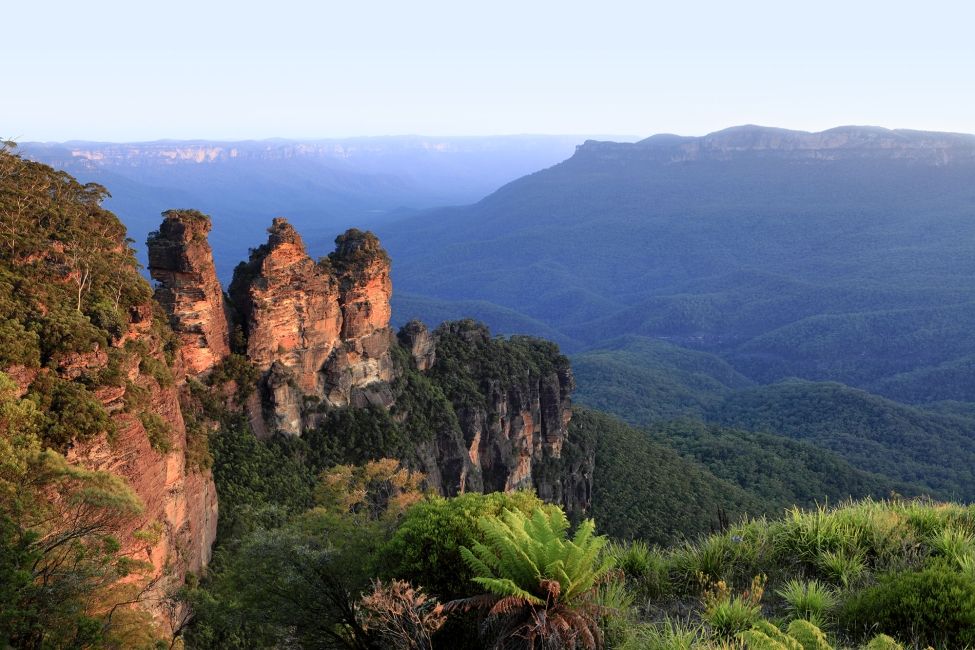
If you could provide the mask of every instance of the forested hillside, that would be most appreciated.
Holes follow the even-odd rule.
[[[412,298],[398,307],[402,319],[448,310],[450,301],[487,301],[555,329],[570,352],[601,346],[620,335],[641,335],[716,353],[751,380],[765,382],[795,376],[817,381],[838,381],[916,402],[948,399],[971,401],[965,368],[975,350],[970,335],[975,314],[975,221],[971,217],[975,171],[975,136],[844,127],[816,134],[740,126],[699,138],[656,136],[634,144],[588,142],[564,163],[512,182],[475,205],[428,212],[381,229],[386,243],[397,260],[396,284]]]
[[[717,356],[648,339],[628,338],[612,342],[609,347],[575,355],[572,360],[579,386],[577,397],[581,403],[613,413],[633,425],[649,427],[651,431],[670,431],[663,441],[682,453],[707,464],[708,457],[725,462],[731,453],[741,466],[760,465],[772,457],[779,457],[779,462],[795,457],[801,447],[812,465],[829,466],[825,489],[798,504],[859,493],[856,488],[845,494],[832,491],[830,487],[851,484],[844,474],[851,471],[861,477],[852,482],[883,477],[881,484],[868,480],[863,494],[882,496],[891,491],[967,500],[975,497],[972,468],[975,457],[975,420],[968,402],[940,402],[935,409],[912,406],[833,382],[812,382],[792,379],[765,385],[753,385]],[[757,473],[746,481],[757,489],[764,479]],[[797,476],[797,469],[770,472],[775,476]],[[792,498],[797,494],[782,485],[782,494]],[[777,503],[775,490],[762,496]],[[723,428],[708,427],[705,421]]]

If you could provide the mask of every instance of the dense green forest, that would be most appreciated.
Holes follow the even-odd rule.
[[[971,403],[947,400],[914,407],[838,383],[789,380],[759,386],[740,375],[719,357],[656,340],[628,336],[601,348],[572,356],[578,386],[577,401],[615,414],[631,424],[655,430],[673,428],[677,433],[666,437],[677,450],[686,455],[689,440],[695,440],[697,462],[727,451],[723,436],[766,438],[761,447],[765,454],[792,456],[802,449],[806,458],[818,457],[823,467],[840,462],[853,472],[887,478],[889,489],[950,499],[972,499],[975,421]],[[826,486],[825,491],[802,503],[811,503],[826,497],[887,493],[876,489],[839,495]],[[742,439],[737,445],[737,454],[758,448]],[[799,447],[787,448],[782,436],[795,440]],[[712,430],[712,435],[700,436],[693,431]],[[705,427],[704,422],[726,427],[719,429]],[[842,476],[835,469],[826,475]],[[745,463],[757,462],[761,455],[750,459]]]
[[[726,396],[736,390],[752,386],[753,382],[736,371],[722,359],[710,354],[681,347],[665,341],[644,337],[628,336],[610,341],[596,349],[573,355],[572,362],[578,385],[575,398],[589,406],[615,413],[632,423],[641,424],[683,417],[702,417]]]
[[[430,211],[385,227],[379,232],[396,261],[395,284],[406,295],[396,303],[397,319],[436,318],[476,304],[479,316],[499,332],[531,331],[556,341],[586,365],[593,361],[589,352],[618,350],[620,361],[645,352],[622,336],[661,340],[718,356],[751,382],[766,383],[794,377],[815,381],[836,381],[917,406],[946,401],[973,402],[971,326],[975,323],[975,255],[970,186],[975,175],[970,137],[943,136],[960,153],[947,164],[932,164],[920,144],[929,134],[844,127],[830,134],[864,142],[856,155],[811,157],[786,149],[753,145],[791,134],[773,129],[742,127],[700,138],[654,137],[634,144],[589,142],[565,162],[510,183],[474,205]],[[675,409],[670,413],[641,413],[640,419],[700,414],[696,398],[659,378],[643,377],[650,386],[639,409]],[[639,375],[631,375],[626,381],[581,383],[588,404],[603,407]],[[869,145],[873,138],[890,138],[903,155]]]

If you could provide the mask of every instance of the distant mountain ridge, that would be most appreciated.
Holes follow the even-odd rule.
[[[90,163],[92,167],[113,164],[145,164],[157,161],[168,163],[215,163],[230,160],[274,160],[304,158],[320,158],[365,165],[372,161],[420,153],[443,154],[466,154],[509,151],[529,154],[545,146],[560,147],[577,143],[582,136],[563,135],[516,135],[512,136],[458,137],[388,136],[319,139],[209,140],[201,139],[179,140],[168,139],[139,142],[106,142],[77,140],[58,143],[38,142],[23,143],[22,147],[28,150],[44,152],[51,157],[60,156]]]
[[[428,211],[378,228],[396,263],[393,273],[398,288],[411,296],[395,319],[426,318],[426,311],[450,314],[454,300],[497,304],[507,323],[517,322],[512,311],[559,332],[551,335],[572,353],[595,347],[623,335],[650,337],[716,354],[750,379],[762,382],[794,376],[816,381],[840,381],[873,391],[900,376],[897,395],[923,394],[915,380],[922,369],[938,364],[950,386],[922,392],[934,398],[975,401],[975,391],[966,380],[975,343],[967,334],[975,310],[975,135],[843,126],[816,134],[744,125],[697,138],[657,135],[635,143],[585,142],[567,161],[512,182],[474,205]],[[485,309],[484,318],[502,331],[509,331]]]
[[[634,143],[607,142],[590,140],[577,147],[577,154],[585,156],[612,156],[616,154],[640,155],[673,162],[697,160],[731,160],[744,155],[823,160],[835,160],[867,158],[911,159],[934,164],[945,164],[956,161],[970,161],[975,159],[975,135],[956,133],[883,128],[870,126],[841,126],[819,132],[809,132],[749,125],[728,128],[699,137],[658,134]]]
[[[588,135],[545,136],[517,135],[491,137],[454,137],[398,136],[338,139],[222,141],[196,140],[167,140],[133,143],[114,143],[75,141],[60,143],[22,143],[18,148],[25,156],[66,171],[86,182],[96,182],[112,189],[112,198],[105,204],[120,216],[138,243],[155,227],[160,213],[171,208],[193,206],[213,215],[216,233],[212,241],[218,260],[218,274],[227,283],[233,268],[223,261],[247,257],[246,241],[260,240],[271,217],[285,216],[303,232],[317,255],[330,251],[332,232],[352,227],[370,227],[420,209],[474,202],[514,179],[565,160]],[[140,244],[140,261],[146,261]]]

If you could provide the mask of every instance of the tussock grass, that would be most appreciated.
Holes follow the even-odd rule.
[[[880,627],[847,629],[841,614],[845,605],[896,575],[914,575],[938,563],[975,580],[975,507],[906,499],[866,500],[804,510],[792,507],[779,519],[756,518],[739,521],[727,530],[664,549],[651,548],[643,544],[614,544],[609,548],[626,577],[627,587],[638,590],[645,604],[639,606],[646,628],[639,634],[646,648],[682,648],[753,647],[746,638],[764,638],[761,631],[751,635],[754,626],[781,622],[803,622],[791,631],[819,629],[832,645],[822,647],[900,647],[925,647],[927,640],[902,630],[892,630],[889,637],[873,638],[887,630]],[[755,592],[756,579],[767,580],[767,589]]]

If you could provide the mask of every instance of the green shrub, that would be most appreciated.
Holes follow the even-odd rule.
[[[781,588],[775,592],[785,600],[789,607],[790,618],[803,619],[822,625],[837,603],[837,596],[833,590],[815,580],[805,582],[795,579],[791,579]]]
[[[936,554],[950,559],[957,564],[962,558],[975,555],[975,538],[964,531],[953,527],[947,527],[932,536],[929,540],[930,545]]]
[[[835,515],[823,506],[810,511],[805,511],[796,507],[790,510],[778,531],[775,542],[779,555],[790,556],[813,564],[824,551],[835,551],[843,549],[848,545],[849,539]]]
[[[747,650],[833,650],[824,632],[816,625],[806,619],[792,620],[785,633],[768,621],[759,621],[753,628],[738,635]]]
[[[819,627],[807,620],[798,619],[791,622],[787,630],[787,634],[798,641],[803,650],[832,650],[832,646],[829,643],[824,632]]]
[[[912,503],[906,510],[906,517],[908,525],[915,531],[917,535],[923,538],[931,538],[938,534],[944,528],[945,524],[944,519],[939,511],[932,507],[931,503],[919,504]]]
[[[641,579],[648,577],[652,572],[654,568],[651,556],[652,552],[649,546],[644,542],[638,540],[630,543],[612,542],[607,546],[605,552],[613,557],[615,566],[622,571],[628,578]]]
[[[649,547],[645,542],[639,541],[632,542],[612,542],[606,547],[605,552],[612,557],[616,568],[623,573],[627,585],[643,598],[654,599],[659,597],[666,593],[669,588],[669,563],[666,556],[658,550]]]
[[[7,368],[16,365],[22,365],[30,367],[36,367],[40,365],[41,353],[39,337],[36,332],[27,330],[20,321],[6,318],[0,318],[0,367]]]
[[[693,625],[689,623],[678,623],[669,618],[660,623],[641,629],[637,640],[632,644],[633,648],[643,650],[649,649],[658,650],[691,650],[698,647],[701,640],[704,636],[704,632],[700,625]]]
[[[144,355],[140,361],[139,369],[143,374],[147,374],[155,379],[160,386],[165,387],[172,386],[174,381],[172,373],[166,363],[150,355]]]
[[[164,454],[169,453],[172,449],[172,430],[169,424],[162,417],[155,413],[151,412],[142,412],[139,417],[142,424],[145,429],[151,447],[158,452]]]
[[[191,413],[184,412],[186,435],[185,458],[187,467],[191,470],[203,471],[212,467],[213,463],[213,457],[209,447],[209,429],[205,422],[199,419]]]
[[[963,647],[975,643],[975,582],[945,561],[938,561],[919,571],[894,573],[881,577],[879,584],[856,595],[847,602],[840,616],[844,627],[854,635],[878,630],[915,644],[943,647]]]
[[[107,412],[95,396],[79,383],[62,379],[49,372],[43,372],[30,384],[27,397],[35,402],[45,416],[45,421],[42,431],[42,439],[45,444],[60,451],[65,450],[71,442],[76,440],[85,441],[103,433],[112,436],[115,432],[115,427]]]
[[[498,515],[505,509],[527,513],[543,504],[533,492],[515,492],[486,494],[469,493],[450,499],[434,497],[417,504],[409,510],[380,555],[385,560],[385,575],[420,584],[444,601],[469,595],[472,586],[473,573],[463,562],[460,549],[484,538],[476,523],[483,518]]]
[[[256,388],[261,374],[257,366],[241,354],[231,354],[214,367],[207,377],[207,385],[218,386],[231,381],[235,382],[236,386],[235,399],[238,404],[243,404],[250,395]]]
[[[131,339],[125,343],[125,350],[130,353],[139,355],[139,369],[142,374],[153,377],[159,385],[165,387],[172,386],[174,381],[172,373],[167,363],[160,360],[155,357],[146,341],[141,339]]]
[[[767,621],[762,620],[757,622],[753,628],[737,635],[740,640],[744,642],[744,646],[749,650],[805,650],[798,640],[783,632],[777,627]]]
[[[864,650],[903,650],[903,646],[892,638],[883,634],[881,634],[876,636],[866,645]]]
[[[128,327],[128,320],[115,305],[107,300],[100,300],[89,307],[86,312],[93,325],[107,332],[113,340],[118,340],[124,335]]]
[[[864,556],[862,552],[834,551],[823,551],[817,559],[817,565],[824,575],[830,580],[846,588],[851,586],[866,572],[867,566]]]
[[[744,597],[735,596],[712,604],[703,612],[702,617],[716,636],[722,639],[731,639],[740,633],[751,629],[761,617],[761,606]]]
[[[41,361],[45,364],[55,366],[58,359],[65,354],[76,352],[89,352],[99,347],[104,348],[108,346],[109,336],[93,324],[86,316],[66,305],[60,305],[33,321],[31,328],[39,338],[41,350]]]
[[[99,370],[95,379],[94,383],[99,386],[113,386],[120,387],[126,384],[127,378],[124,367],[124,364],[128,356],[124,350],[117,348],[110,348],[108,351],[108,362],[103,368]]]
[[[596,604],[595,611],[603,636],[606,647],[615,648],[636,642],[640,626],[635,616],[634,601],[634,594],[628,587],[618,569],[599,582],[594,600]],[[613,560],[609,558],[609,564],[612,565]]]
[[[675,569],[679,577],[687,584],[698,582],[702,576],[711,582],[728,578],[736,550],[736,542],[732,540],[731,536],[724,534],[719,534],[702,539],[695,543],[688,542],[675,556]]]
[[[151,394],[148,389],[130,381],[126,381],[125,386],[125,392],[123,396],[123,404],[126,412],[139,412],[144,410],[149,406]]]

